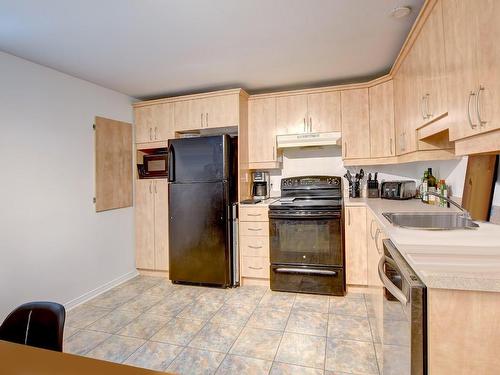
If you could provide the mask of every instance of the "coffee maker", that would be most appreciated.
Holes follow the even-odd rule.
[[[270,188],[270,181],[269,172],[261,171],[259,172],[252,172],[252,197],[255,199],[265,199],[269,198]]]

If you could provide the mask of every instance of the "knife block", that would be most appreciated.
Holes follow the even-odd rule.
[[[368,198],[379,198],[379,185],[378,180],[369,180],[367,183],[367,187],[368,195],[367,193]]]

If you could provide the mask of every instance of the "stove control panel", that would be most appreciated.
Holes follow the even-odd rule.
[[[335,176],[303,176],[301,177],[297,177],[285,178],[281,180],[281,190],[307,189],[341,189],[341,177]]]

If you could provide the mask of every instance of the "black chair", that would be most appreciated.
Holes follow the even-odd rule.
[[[20,306],[10,313],[0,327],[0,339],[7,341],[36,347],[50,350],[62,352],[63,333],[65,318],[65,308],[61,304],[50,302],[31,302]]]

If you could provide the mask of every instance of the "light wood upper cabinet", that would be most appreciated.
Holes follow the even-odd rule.
[[[271,98],[259,99],[249,101],[249,107],[248,122],[249,120],[248,133],[249,163],[259,163],[276,162],[276,97]]]
[[[383,157],[395,155],[395,139],[394,116],[393,81],[391,80],[369,88],[370,134],[370,153],[371,157]]]
[[[425,23],[419,36],[422,50],[421,55],[423,64],[421,68],[422,74],[422,102],[424,116],[423,123],[427,123],[445,115],[448,111],[447,102],[446,73],[446,68],[444,46],[443,15],[441,2],[437,1],[433,9]]]
[[[239,122],[239,93],[224,95],[218,95],[175,102],[175,131],[184,131],[223,127],[238,126]]]
[[[136,235],[136,267],[143,269],[154,269],[155,263],[154,234],[154,209],[153,180],[148,180],[144,179],[136,181],[135,219]]]
[[[134,112],[135,120],[135,133],[136,143],[145,143],[159,141],[166,141],[169,139],[174,137],[174,109],[172,103],[164,103],[135,108]]]
[[[229,95],[224,95],[209,97],[204,100],[205,120],[204,127],[207,128],[238,126],[239,122],[239,94],[233,94]]]
[[[154,228],[155,250],[155,270],[167,271],[169,268],[169,262],[168,251],[169,247],[168,226],[169,221],[168,206],[168,183],[166,179],[159,179],[154,181]]]
[[[193,100],[187,100],[179,101],[174,103],[175,113],[174,117],[175,121],[175,130],[179,131],[198,130],[204,127],[205,121],[205,99],[195,99]]]
[[[298,134],[307,132],[307,95],[293,95],[276,98],[276,118],[277,134]]]
[[[309,122],[309,128],[310,132],[324,132],[341,131],[341,120],[340,97],[340,91],[333,91],[331,92],[327,92],[311,94],[307,95],[308,119],[305,120]]]
[[[345,248],[346,270],[346,278],[347,284],[362,285],[367,285],[367,260],[366,213],[366,207],[345,207]]]
[[[136,180],[136,205],[135,209],[136,217],[136,267],[142,269],[162,271],[168,270],[168,184],[166,179],[150,180]]]
[[[498,46],[500,35],[500,2],[490,0],[464,1],[458,0],[442,0],[445,44],[450,130],[450,140],[456,140],[500,128],[500,75],[499,71],[500,61],[500,52]]]
[[[411,50],[407,57],[400,67],[394,78],[394,99],[396,150],[396,155],[401,155],[412,152],[417,150],[416,134],[415,125],[418,121],[420,108],[419,107],[418,91],[416,88],[416,70],[413,55],[416,50]]]
[[[342,152],[343,158],[353,159],[356,158],[370,158],[370,136],[369,113],[369,107],[368,88],[360,89],[346,90],[341,92],[342,135]]]

